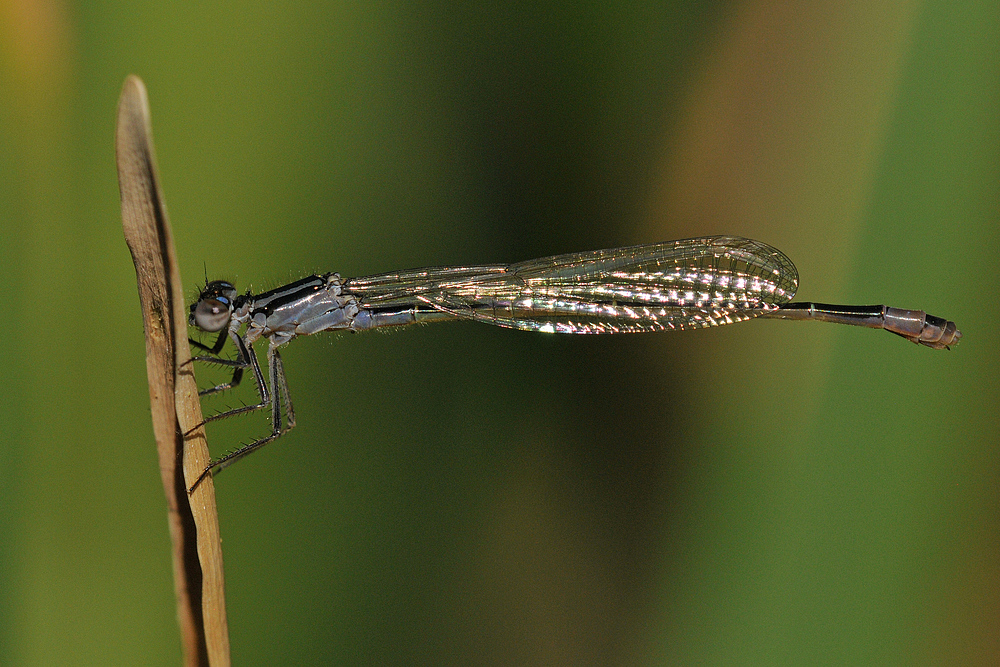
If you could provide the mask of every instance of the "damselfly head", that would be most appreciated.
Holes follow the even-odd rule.
[[[201,291],[198,301],[190,306],[189,324],[195,326],[207,332],[217,332],[227,326],[231,317],[237,292],[234,286],[226,281],[212,281]]]

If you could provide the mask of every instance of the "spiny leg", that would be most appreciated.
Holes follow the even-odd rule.
[[[217,360],[213,358],[204,359],[198,358],[194,359],[207,361],[235,367],[234,378],[241,377],[244,369],[248,366],[252,369],[258,390],[260,401],[256,404],[244,406],[224,411],[206,418],[198,427],[207,423],[258,410],[271,405],[273,396],[273,384],[270,388],[265,381],[254,350],[249,346],[238,336],[232,336],[238,347],[240,360]],[[214,388],[199,393],[200,396],[220,390],[219,387],[225,389],[230,387],[226,385],[220,385]]]
[[[276,346],[271,345],[268,354],[270,401],[254,406],[248,406],[221,415],[228,416],[261,408],[270,403],[272,410],[272,430],[271,434],[246,445],[210,463],[190,488],[190,494],[206,476],[218,472],[288,432],[295,426],[294,412],[291,403],[282,361]],[[282,424],[281,412],[282,402],[285,406],[288,418],[286,426]],[[251,352],[251,356],[256,372],[260,373],[256,358]],[[261,377],[261,387],[263,382]]]
[[[218,355],[224,344],[227,334],[233,341],[237,348],[238,358],[234,360],[222,359],[217,356],[202,356],[192,357],[191,360],[233,368],[233,375],[229,382],[199,391],[199,396],[205,396],[235,388],[240,385],[245,368],[251,365],[249,352],[245,344],[236,332],[231,330],[221,334],[215,345],[210,348],[192,339],[188,340],[196,346],[209,352],[213,355]]]
[[[224,345],[226,337],[230,333],[225,328],[220,334],[213,346],[208,346],[194,339],[189,337],[189,344],[200,349],[208,352],[213,355],[218,355]]]
[[[294,411],[287,384],[287,381],[283,366],[283,362],[276,348],[273,357],[273,362],[276,372],[272,381],[277,381],[278,390],[281,392],[281,398],[285,408],[287,425],[281,433],[286,433],[296,426]]]
[[[252,367],[260,398],[260,403],[224,411],[206,418],[183,435],[186,437],[207,423],[254,411],[267,407],[272,404],[273,392],[265,382],[255,353],[252,347],[247,345],[239,336],[232,334],[232,338],[237,346],[240,359],[234,360],[222,360],[211,357],[202,358],[196,357],[191,359],[231,366],[237,366],[238,376],[234,372],[234,377],[241,377],[243,369],[247,366]],[[199,393],[199,395],[213,393],[221,387],[228,388],[224,385]],[[191,490],[205,477],[204,471]],[[215,466],[214,462],[207,470]]]

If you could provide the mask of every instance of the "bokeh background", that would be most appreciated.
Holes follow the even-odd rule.
[[[994,2],[642,2],[598,3],[136,2],[0,1],[0,267],[4,331],[0,355],[0,664],[176,664],[180,661],[164,506],[148,410],[142,329],[132,265],[122,237],[113,143],[116,100],[126,74],[140,74],[149,89],[161,175],[188,292],[208,274],[260,291],[320,270],[359,275],[424,265],[514,261],[548,254],[719,233],[756,237],[783,249],[800,268],[800,299],[920,308],[958,322],[966,338],[950,353],[921,348],[879,331],[764,320],[710,331],[595,338],[534,335],[462,323],[356,336],[320,336],[295,342],[284,355],[300,427],[218,478],[233,657],[238,664],[621,664],[994,664],[1000,649],[997,276],[1000,209],[1000,5]],[[266,420],[245,419],[208,431],[216,455],[268,429]]]

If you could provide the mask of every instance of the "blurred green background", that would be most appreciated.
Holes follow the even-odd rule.
[[[239,664],[642,664],[993,664],[1000,649],[1000,545],[998,541],[998,328],[994,311],[1000,220],[1000,6],[995,2],[814,3],[795,7],[763,2],[481,3],[41,2],[2,0],[0,4],[0,265],[4,319],[0,521],[0,664],[179,664],[165,509],[149,417],[142,331],[133,270],[121,233],[113,141],[116,98],[127,73],[142,76],[150,94],[161,176],[188,292],[209,274],[260,291],[318,270],[358,275],[424,265],[514,261],[549,254],[718,233],[752,236],[780,247],[800,268],[802,300],[918,307],[956,321],[966,336],[958,349],[938,353],[877,331],[766,320],[701,332],[592,338],[533,335],[462,323],[356,336],[325,335],[297,341],[283,354],[300,425],[292,434],[217,478],[234,660]],[[216,455],[269,428],[263,418],[209,429]]]

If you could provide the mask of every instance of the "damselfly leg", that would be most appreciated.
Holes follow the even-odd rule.
[[[209,352],[212,356],[196,356],[191,358],[191,362],[198,361],[233,368],[233,374],[229,382],[223,383],[210,388],[199,390],[199,396],[206,396],[237,387],[241,382],[244,370],[250,364],[244,360],[229,360],[218,357],[224,345],[228,335],[228,331],[223,331],[218,338],[215,345],[210,347],[190,337],[189,344],[202,350]]]
[[[223,469],[257,449],[285,434],[295,426],[294,410],[290,398],[282,360],[275,345],[269,346],[268,355],[269,381],[265,382],[255,350],[237,335],[231,335],[238,350],[238,358],[233,360],[223,359],[216,356],[194,356],[191,360],[233,368],[233,378],[228,382],[198,392],[201,397],[237,387],[247,366],[252,369],[260,400],[255,404],[238,407],[207,417],[195,429],[211,422],[271,407],[272,431],[269,435],[247,444],[212,462],[191,486],[189,492],[193,491],[207,475]],[[211,348],[191,339],[193,345],[217,355],[222,346],[218,342]],[[288,420],[282,421],[282,405]],[[225,333],[220,338],[224,345]]]

